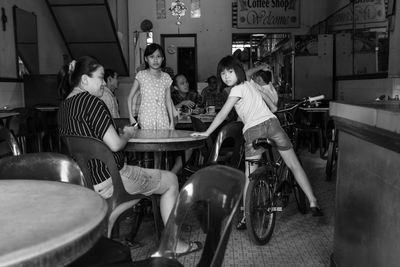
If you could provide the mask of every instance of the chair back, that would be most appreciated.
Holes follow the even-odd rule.
[[[14,156],[21,155],[21,151],[17,141],[13,134],[5,127],[0,126],[0,158],[6,157],[9,156]]]
[[[21,148],[22,153],[33,152],[42,152],[42,138],[44,134],[44,123],[41,118],[40,111],[34,108],[16,108],[12,110],[20,114],[8,118],[6,124],[8,129],[13,133],[17,140]]]
[[[242,122],[238,121],[234,121],[227,124],[223,126],[218,134],[212,150],[209,156],[208,160],[208,164],[218,164],[218,156],[220,155],[220,151],[223,144],[226,140],[230,139],[234,144],[232,148],[232,155],[229,161],[226,165],[236,168],[239,168],[242,159],[244,154],[244,140],[242,130],[244,126]]]
[[[204,168],[193,174],[180,191],[178,198],[170,215],[165,229],[163,233],[160,245],[158,250],[154,255],[155,257],[176,258],[176,246],[182,230],[181,227],[194,224],[199,225],[206,234],[206,239],[201,257],[197,266],[221,266],[224,256],[231,229],[232,220],[241,199],[245,182],[245,176],[243,172],[233,168],[221,165],[212,165]]]
[[[0,159],[0,175],[1,179],[14,179],[37,180],[44,180],[64,182],[78,185],[85,186],[85,180],[82,171],[74,160],[67,156],[59,153],[43,152],[37,153],[29,153],[12,157],[8,157]]]
[[[62,137],[67,147],[68,152],[72,158],[74,158],[83,171],[86,181],[90,186],[93,189],[91,174],[88,163],[92,160],[97,159],[103,162],[106,166],[111,176],[113,185],[113,195],[108,200],[110,203],[111,210],[115,209],[119,204],[135,199],[145,198],[145,196],[140,194],[136,195],[132,195],[126,192],[122,182],[118,168],[113,155],[108,146],[102,141],[91,137],[73,136],[70,135]]]
[[[203,123],[200,119],[193,116],[190,116],[192,124],[193,130],[197,132],[203,132],[207,130],[207,125]],[[208,157],[210,152],[212,151],[213,143],[212,137],[210,135],[206,140],[205,150],[202,151],[203,155],[206,157]]]

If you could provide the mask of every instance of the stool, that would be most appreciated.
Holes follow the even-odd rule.
[[[296,152],[299,147],[300,135],[308,135],[310,136],[310,140],[309,147],[310,152],[313,152],[315,147],[315,140],[314,138],[316,137],[318,141],[318,145],[320,152],[320,157],[324,159],[324,153],[325,151],[323,143],[323,136],[322,129],[318,127],[314,127],[300,124],[296,124],[294,127],[295,137],[294,148]]]

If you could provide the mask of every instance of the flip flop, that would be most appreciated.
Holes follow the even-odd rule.
[[[178,258],[184,256],[188,255],[188,254],[196,252],[202,249],[203,247],[202,243],[199,241],[190,241],[188,245],[188,249],[184,252],[180,253],[177,253],[176,255]]]

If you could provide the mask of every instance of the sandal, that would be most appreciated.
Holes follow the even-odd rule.
[[[311,212],[313,217],[320,217],[324,215],[322,211],[319,207],[310,207]]]
[[[236,229],[239,230],[246,230],[247,228],[246,224],[246,220],[245,217],[243,217],[236,226]]]
[[[188,255],[188,254],[196,252],[202,249],[203,247],[202,243],[199,241],[190,241],[188,245],[188,247],[186,251],[181,253],[177,253],[176,256],[176,257],[180,257]]]

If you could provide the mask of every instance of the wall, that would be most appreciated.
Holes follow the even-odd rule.
[[[49,11],[45,1],[17,0],[3,0],[0,6],[5,8],[5,12],[8,19],[6,26],[6,31],[0,30],[0,78],[16,78],[16,61],[14,40],[13,7],[15,5],[22,9],[33,12],[37,15],[39,54],[39,68],[41,74],[56,74],[63,63],[63,54],[68,53],[60,36]],[[23,84],[12,80],[5,82],[0,82],[0,108],[6,105],[13,107],[24,106],[23,91]]]
[[[176,18],[171,15],[168,9],[172,1],[166,1],[167,14],[166,19],[156,19],[156,1],[129,1],[129,32],[131,35],[129,39],[130,54],[133,55],[133,31],[140,31],[140,23],[145,19],[149,19],[153,24],[154,42],[160,43],[160,34],[197,34],[198,62],[198,80],[202,81],[211,75],[215,74],[217,64],[222,57],[231,54],[232,33],[261,32],[265,33],[270,32],[291,32],[297,34],[303,34],[307,32],[310,26],[320,21],[328,15],[327,0],[321,1],[305,0],[301,1],[301,27],[296,29],[232,29],[232,3],[237,0],[225,0],[221,1],[211,0],[200,0],[201,12],[201,18],[190,18],[190,5],[189,1],[183,1],[188,8],[186,14],[182,19],[182,24],[179,28],[176,24]],[[134,70],[131,69],[131,75],[134,75]],[[131,56],[131,66],[134,60]],[[314,8],[305,8],[310,6]]]

